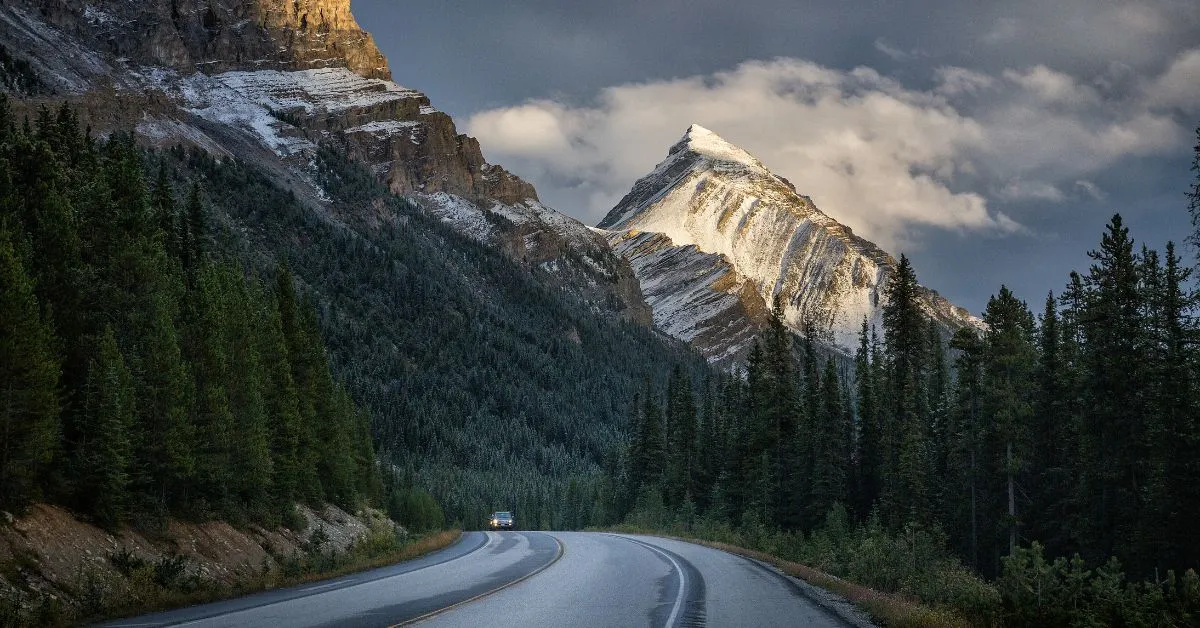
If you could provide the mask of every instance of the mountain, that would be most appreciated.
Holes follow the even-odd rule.
[[[640,295],[631,267],[583,224],[539,203],[533,186],[483,158],[478,141],[457,132],[453,119],[432,106],[426,95],[393,82],[385,59],[351,14],[349,0],[240,0],[218,4],[193,0],[88,3],[75,0],[20,0],[0,6],[0,45],[28,63],[37,79],[26,114],[43,102],[66,99],[81,108],[83,121],[99,134],[134,128],[142,143],[162,147],[185,143],[213,154],[249,160],[276,173],[297,194],[316,207],[328,205],[328,194],[316,183],[315,154],[320,146],[333,146],[367,167],[392,191],[409,198],[462,233],[500,249],[551,284],[583,298],[595,311],[649,325],[649,310]]]
[[[645,293],[656,325],[671,335],[692,343],[712,362],[728,363],[744,355],[764,323],[777,296],[781,301],[785,323],[797,332],[809,325],[825,343],[844,353],[852,353],[864,317],[879,327],[887,283],[897,263],[892,256],[820,211],[809,197],[799,194],[789,181],[771,172],[753,156],[699,125],[692,125],[651,173],[641,178],[597,226],[617,251],[631,263]],[[920,294],[925,311],[948,332],[966,325],[979,326],[981,321],[925,287]]]
[[[483,159],[480,147],[420,92],[396,83],[371,40],[354,22],[347,0],[132,1],[12,0],[0,4],[0,88],[17,120],[27,117],[35,134],[50,138],[58,126],[88,127],[100,152],[133,136],[150,182],[164,175],[179,207],[198,182],[215,256],[257,277],[273,277],[278,263],[285,260],[301,293],[313,304],[334,371],[370,415],[379,458],[437,496],[449,518],[472,524],[501,505],[522,512],[531,526],[560,526],[565,496],[596,503],[587,513],[611,513],[618,493],[601,478],[616,468],[629,426],[628,406],[641,387],[658,382],[680,365],[702,382],[709,368],[688,346],[654,329],[633,269],[599,233],[540,202],[532,185]]]

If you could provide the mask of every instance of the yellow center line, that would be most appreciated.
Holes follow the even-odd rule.
[[[562,543],[552,535],[547,535],[555,541],[557,548],[554,558],[549,562],[535,570],[519,578],[467,599],[456,603],[392,625],[387,628],[397,628],[401,626],[407,626],[425,620],[499,592],[524,581],[540,573],[555,564],[565,554],[565,549]]]

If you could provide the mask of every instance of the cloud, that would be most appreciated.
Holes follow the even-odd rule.
[[[934,70],[937,85],[935,91],[940,94],[948,96],[954,96],[966,94],[973,95],[991,88],[996,85],[996,79],[986,74],[961,67],[943,66]]]
[[[792,58],[745,62],[730,70],[682,78],[619,85],[603,89],[589,106],[573,106],[546,99],[481,112],[469,118],[468,131],[479,138],[489,158],[534,181],[545,201],[594,225],[659,160],[692,122],[700,123],[749,151],[836,219],[887,247],[919,245],[916,234],[930,227],[946,230],[1009,233],[1022,229],[1009,210],[1014,203],[1068,201],[1066,190],[1080,189],[1094,198],[1104,194],[1089,181],[1104,169],[1132,156],[1169,154],[1189,136],[1171,109],[1191,88],[1192,57],[1184,55],[1160,76],[1137,83],[1132,91],[1117,97],[1090,83],[1042,65],[992,73],[956,67],[935,69],[933,87],[917,90],[865,66],[846,71]]]
[[[998,198],[1014,201],[1024,201],[1031,200],[1058,203],[1066,200],[1066,195],[1055,185],[1040,181],[1023,181],[1018,179],[1006,183],[997,192]]]
[[[1091,181],[1081,179],[1074,182],[1075,186],[1081,189],[1092,199],[1096,201],[1103,201],[1107,199],[1108,195],[1097,185]]]
[[[1194,49],[1185,52],[1176,57],[1163,75],[1153,82],[1148,89],[1150,98],[1155,105],[1166,107],[1176,107],[1190,114],[1200,113],[1200,49]]]
[[[918,58],[929,56],[927,52],[917,49],[905,51],[894,45],[884,38],[877,38],[874,42],[874,48],[894,61],[903,62]]]

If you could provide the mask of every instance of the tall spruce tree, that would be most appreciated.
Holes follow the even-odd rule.
[[[61,429],[58,390],[60,367],[54,349],[53,331],[41,316],[31,280],[13,247],[10,234],[0,218],[0,487],[0,508],[19,509],[42,496],[43,483],[60,448]]]
[[[920,307],[917,278],[907,257],[902,255],[886,288],[887,302],[883,309],[884,337],[887,359],[887,406],[882,410],[887,422],[883,426],[885,453],[882,468],[881,504],[887,521],[896,528],[909,521],[928,523],[932,512],[931,504],[927,374],[927,320]]]
[[[1143,353],[1146,344],[1138,277],[1139,269],[1131,238],[1118,213],[1108,224],[1099,249],[1088,254],[1094,261],[1085,279],[1086,303],[1081,324],[1084,340],[1084,417],[1080,432],[1083,463],[1079,485],[1088,555],[1097,559],[1118,552],[1129,557],[1133,548],[1127,545],[1136,527],[1144,479],[1143,468],[1146,443],[1144,393],[1146,389]]]
[[[111,528],[123,521],[128,514],[131,500],[130,487],[130,468],[133,457],[131,435],[136,421],[135,394],[133,378],[117,345],[115,334],[111,326],[105,328],[99,340],[95,359],[90,362],[85,386],[82,411],[79,416],[78,439],[72,453],[72,464],[76,501],[101,524]]]
[[[880,488],[879,477],[882,454],[882,436],[879,422],[877,390],[871,356],[870,331],[867,319],[864,315],[859,336],[859,344],[855,357],[855,383],[857,407],[854,444],[855,448],[854,462],[855,474],[854,487],[856,496],[853,506],[861,518],[871,511],[878,499]]]
[[[989,429],[988,439],[989,467],[994,470],[994,477],[1003,481],[992,492],[1001,494],[999,512],[991,512],[990,520],[1003,522],[1003,535],[1007,537],[1005,546],[995,548],[996,553],[1011,554],[1017,546],[1019,523],[1017,496],[1020,477],[1027,469],[1026,462],[1029,457],[1029,426],[1033,411],[1029,394],[1032,387],[1036,359],[1033,318],[1025,303],[1017,298],[1005,286],[1001,286],[1000,292],[989,300],[984,317],[988,327],[984,335],[982,408],[985,422]]]

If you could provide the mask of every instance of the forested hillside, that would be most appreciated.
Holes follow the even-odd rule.
[[[514,509],[527,527],[564,527],[567,502],[572,499],[599,522],[611,519],[612,492],[599,484],[605,470],[616,470],[625,442],[627,400],[644,380],[662,381],[676,364],[699,373],[707,368],[702,359],[682,345],[650,329],[598,315],[568,293],[553,291],[498,252],[464,237],[438,223],[413,204],[390,193],[366,171],[332,149],[321,152],[321,184],[332,200],[327,217],[311,210],[253,168],[232,161],[216,162],[204,154],[175,152],[164,157],[177,167],[207,180],[213,206],[230,219],[226,246],[253,261],[274,254],[286,257],[293,272],[312,290],[335,370],[344,377],[353,395],[370,409],[381,459],[402,469],[405,479],[428,489],[446,508],[447,516],[477,527],[489,511]]]
[[[1109,221],[1087,271],[1071,273],[1061,294],[1047,296],[1038,316],[1004,285],[988,302],[983,333],[964,327],[945,345],[918,305],[916,275],[904,256],[889,287],[881,330],[862,325],[854,370],[842,369],[804,344],[799,368],[776,309],[770,331],[750,356],[744,376],[696,386],[684,375],[645,393],[633,420],[639,425],[621,481],[638,499],[628,519],[642,525],[735,531],[807,562],[824,562],[834,572],[869,585],[904,592],[984,620],[998,612],[1002,597],[1007,620],[1016,625],[1121,624],[1193,622],[1200,604],[1200,536],[1195,532],[1200,516],[1200,410],[1196,398],[1199,327],[1191,271],[1171,241],[1160,251],[1135,243],[1119,214]],[[1192,216],[1200,217],[1199,182],[1190,191]],[[974,583],[960,563],[997,584]],[[1126,585],[1123,574],[1146,583]],[[911,552],[912,562],[890,555]],[[1200,144],[1193,169],[1200,173]]]
[[[45,417],[6,461],[4,473],[24,478],[19,502],[49,497],[99,514],[102,507],[79,500],[111,492],[83,489],[82,466],[60,463],[90,456],[81,429],[122,440],[89,418],[87,390],[120,397],[108,402],[131,443],[103,444],[105,456],[128,461],[129,468],[93,462],[90,473],[118,475],[141,509],[193,509],[198,516],[229,515],[258,503],[261,490],[275,499],[273,513],[288,499],[351,501],[381,495],[368,442],[368,422],[383,463],[392,513],[412,512],[423,498],[390,487],[425,487],[447,506],[447,515],[474,527],[494,508],[516,509],[527,526],[564,526],[567,501],[598,522],[612,519],[613,490],[599,485],[602,470],[616,470],[624,445],[626,401],[642,380],[659,381],[676,365],[705,370],[703,359],[648,328],[608,320],[493,251],[445,228],[332,149],[320,153],[321,184],[331,200],[321,207],[306,202],[252,165],[182,148],[145,154],[120,135],[99,143],[86,137],[65,108],[56,116],[45,113],[28,127],[9,119],[4,143],[12,171],[4,216],[13,262],[34,300],[20,304],[48,334],[19,360],[39,363],[45,412],[6,413],[9,425],[26,425],[25,417]],[[219,488],[221,474],[265,486]],[[239,449],[266,442],[274,459]],[[279,458],[294,440],[297,460]]]
[[[266,282],[244,271],[241,262],[214,247],[212,221],[197,181],[183,195],[161,165],[154,184],[146,184],[146,160],[128,136],[97,142],[82,132],[69,108],[18,124],[0,95],[0,413],[0,508],[17,511],[35,499],[64,503],[110,527],[129,520],[162,521],[166,515],[291,523],[296,501],[352,506],[381,498],[381,484],[369,432],[369,418],[331,374],[313,306],[296,296],[292,277],[284,268]]]

